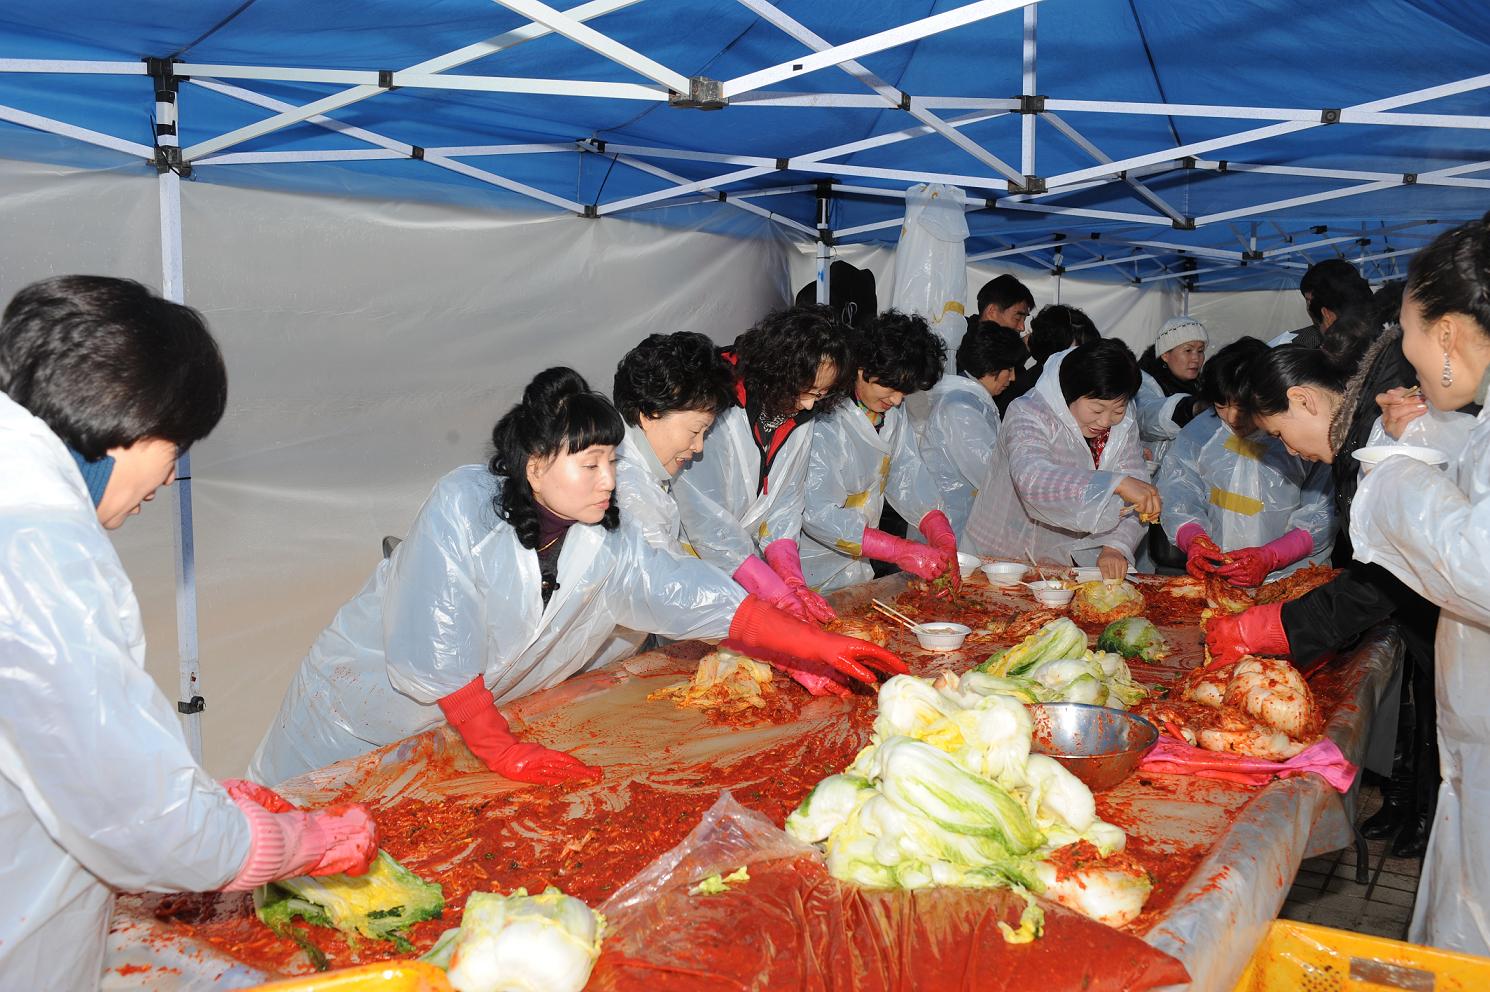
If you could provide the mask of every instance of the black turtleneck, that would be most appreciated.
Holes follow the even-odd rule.
[[[559,586],[557,579],[558,562],[567,532],[574,521],[560,517],[535,501],[539,516],[539,537],[537,551],[542,579],[541,592],[543,603],[547,606],[552,594]]]

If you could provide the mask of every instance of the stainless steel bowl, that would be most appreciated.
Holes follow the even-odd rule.
[[[1095,792],[1111,788],[1128,777],[1158,740],[1159,731],[1148,719],[1126,711],[1080,703],[1049,703],[1028,706],[1033,722],[1032,751],[1052,756]]]

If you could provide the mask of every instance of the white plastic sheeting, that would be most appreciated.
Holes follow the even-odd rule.
[[[967,282],[965,242],[969,233],[964,208],[966,197],[960,188],[940,184],[921,184],[907,191],[906,212],[895,254],[894,284],[890,297],[894,309],[920,314],[947,343],[949,356],[954,356],[967,327],[966,316],[972,310],[963,303],[967,295]]]
[[[535,371],[569,363],[608,393],[616,361],[648,332],[694,329],[726,342],[788,296],[786,250],[775,225],[742,214],[743,228],[728,236],[611,218],[598,222],[564,214],[498,214],[422,204],[299,196],[183,182],[186,302],[202,309],[225,351],[230,377],[229,409],[217,432],[193,449],[206,767],[217,775],[241,774],[300,660],[339,606],[357,591],[379,558],[382,536],[403,534],[435,480],[457,465],[486,458],[490,428]],[[0,160],[0,297],[45,276],[82,271],[130,277],[160,287],[156,180],[152,169],[86,173]],[[148,668],[171,699],[176,698],[177,666],[171,515],[159,501],[114,536],[145,615]]]

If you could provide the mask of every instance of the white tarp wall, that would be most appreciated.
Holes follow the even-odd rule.
[[[699,330],[726,342],[787,296],[787,246],[769,223],[741,215],[757,236],[742,239],[612,218],[597,222],[559,213],[500,214],[420,204],[309,197],[186,182],[182,184],[186,302],[203,310],[227,357],[231,401],[220,428],[193,451],[205,765],[217,776],[241,774],[302,655],[342,602],[356,593],[380,557],[384,534],[402,535],[437,477],[457,465],[486,459],[490,429],[534,372],[553,363],[573,365],[608,394],[616,361],[650,331]],[[73,271],[120,275],[161,287],[156,180],[142,171],[84,172],[0,159],[0,300],[32,280]],[[171,700],[178,698],[171,511],[164,495],[114,536],[144,610],[150,670]]]

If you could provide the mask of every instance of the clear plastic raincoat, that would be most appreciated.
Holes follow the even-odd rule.
[[[998,438],[1001,421],[997,405],[983,385],[965,375],[949,374],[944,376],[930,392],[930,409],[920,443],[922,458],[940,492],[948,520],[960,539],[967,523],[978,488],[984,481]]]
[[[798,538],[801,528],[812,429],[810,420],[793,428],[773,460],[763,486],[759,486],[760,457],[744,407],[735,406],[720,414],[707,436],[704,451],[680,472],[674,483],[673,494],[679,507],[686,543],[696,555],[731,575],[748,556],[761,554],[774,540]]]
[[[1148,372],[1142,372],[1140,389],[1131,406],[1140,430],[1140,440],[1143,447],[1148,449],[1151,456],[1149,460],[1157,465],[1162,463],[1171,444],[1183,428],[1174,421],[1176,410],[1181,402],[1193,402],[1195,398],[1193,394],[1182,393],[1166,396],[1158,382]]]
[[[980,488],[966,528],[966,551],[1021,560],[1032,554],[1041,561],[1073,561],[1093,565],[1104,545],[1123,551],[1131,560],[1144,529],[1134,514],[1120,515],[1124,503],[1114,492],[1125,476],[1149,482],[1131,402],[1125,417],[1112,428],[1096,469],[1091,451],[1063,397],[1058,372],[1069,350],[1051,356],[1034,390],[1010,404],[985,484]]]
[[[420,732],[444,721],[436,702],[481,675],[500,704],[549,687],[582,670],[618,625],[677,638],[723,638],[746,591],[701,561],[653,549],[636,528],[573,525],[565,539],[558,563],[558,587],[544,606],[537,553],[522,546],[512,528],[497,517],[492,502],[499,483],[483,466],[470,464],[443,476],[421,509],[406,539],[375,571],[361,592],[342,608],[303,661],[250,768],[254,779],[270,784]]]
[[[1434,642],[1438,732],[1442,777],[1430,843],[1421,878],[1408,940],[1480,955],[1490,954],[1490,792],[1484,784],[1490,780],[1490,671],[1490,411],[1482,411],[1465,447],[1453,453],[1448,473],[1405,457],[1386,459],[1361,480],[1352,508],[1350,531],[1357,559],[1378,563],[1442,610]]]
[[[673,481],[656,457],[643,430],[639,426],[628,425],[626,436],[616,451],[616,495],[622,526],[636,529],[652,547],[679,556],[692,553],[683,547],[680,512],[672,494]],[[593,669],[632,656],[642,649],[649,636],[648,632],[618,626],[612,636],[601,648],[585,669]]]
[[[1310,556],[1271,574],[1268,579],[1278,579],[1308,564],[1326,563],[1333,547],[1335,530],[1335,492],[1329,464],[1309,463],[1290,454],[1280,441],[1259,431],[1245,438],[1237,436],[1209,410],[1186,426],[1172,444],[1156,481],[1163,501],[1161,524],[1172,543],[1185,523],[1198,523],[1224,551],[1260,546],[1302,527],[1314,540]]]
[[[915,433],[904,410],[897,406],[886,412],[878,432],[857,403],[845,402],[814,423],[806,488],[801,555],[805,581],[821,593],[873,579],[872,565],[859,557],[864,528],[878,525],[886,498],[913,527],[929,512],[942,508],[938,490],[921,458]]]
[[[8,989],[93,990],[98,987],[115,890],[207,891],[230,883],[249,855],[250,827],[237,805],[197,764],[187,747],[176,712],[143,667],[145,645],[138,604],[116,552],[98,521],[82,477],[64,444],[40,421],[0,392],[0,660],[0,986]]]

